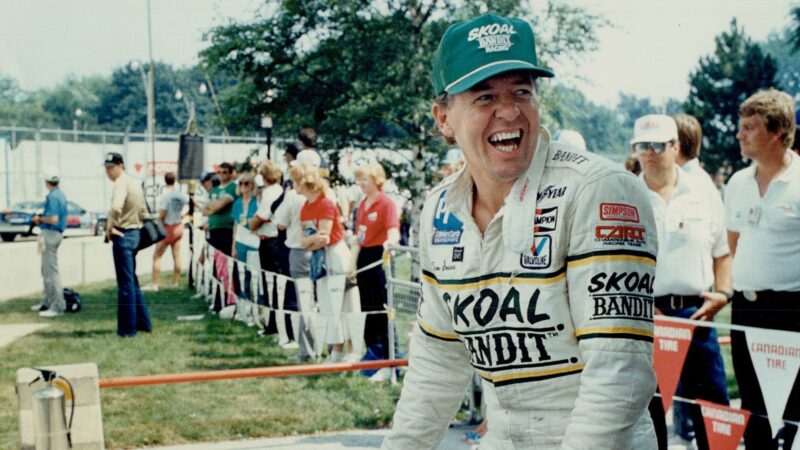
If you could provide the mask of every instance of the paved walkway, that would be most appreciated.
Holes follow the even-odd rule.
[[[32,324],[0,324],[0,348],[8,345],[15,340],[49,326],[49,324],[41,323],[36,323]]]
[[[388,433],[388,430],[353,430],[349,431],[331,433],[251,440],[193,444],[163,447],[148,447],[148,450],[248,450],[273,449],[285,450],[292,449],[315,450],[362,450],[379,448],[384,436]],[[470,446],[460,440],[467,430],[460,428],[450,428],[438,450],[470,450]]]

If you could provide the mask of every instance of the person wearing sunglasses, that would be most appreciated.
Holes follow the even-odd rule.
[[[724,211],[721,198],[715,190],[708,190],[698,177],[689,175],[677,164],[680,150],[678,128],[674,119],[665,115],[647,115],[636,120],[631,143],[640,160],[642,171],[641,177],[647,187],[656,222],[659,247],[653,291],[656,313],[693,320],[710,321],[726,304],[732,294],[731,261],[724,225]],[[706,327],[696,327],[693,340],[686,357],[680,379],[681,395],[686,398],[707,400],[719,404],[728,405],[728,399],[724,366],[715,329]],[[699,404],[689,407],[698,448],[707,449],[708,445]],[[683,439],[692,439],[688,430],[684,430]]]
[[[248,256],[252,253],[257,257],[261,238],[255,233],[251,231],[249,222],[255,215],[258,209],[258,201],[255,195],[255,175],[245,171],[239,178],[238,186],[236,191],[237,197],[231,208],[231,218],[235,224],[233,231],[233,243],[231,249],[231,256],[242,263],[248,263]],[[237,295],[251,299],[250,280],[251,276],[249,271],[245,270],[244,285],[237,288]],[[238,280],[234,279],[234,285],[238,285]]]

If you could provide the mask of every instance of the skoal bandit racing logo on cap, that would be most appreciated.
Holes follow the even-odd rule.
[[[470,30],[468,34],[468,42],[478,40],[480,49],[484,49],[488,53],[492,52],[505,51],[509,50],[513,44],[511,38],[516,32],[513,25],[509,24],[502,24],[494,23],[494,24],[477,27]]]

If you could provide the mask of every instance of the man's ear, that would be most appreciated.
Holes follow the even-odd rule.
[[[447,107],[439,103],[434,103],[432,107],[432,114],[436,123],[440,130],[443,136],[450,138],[454,138],[454,132],[450,126],[447,121]]]

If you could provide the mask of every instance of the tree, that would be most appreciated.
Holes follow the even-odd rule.
[[[187,103],[195,103],[197,125],[200,132],[220,134],[222,130],[222,122],[206,88],[205,95],[198,92],[199,85],[208,83],[200,67],[175,69],[169,64],[156,62],[154,66],[154,87],[156,132],[161,133],[179,133],[185,130],[188,119]],[[146,82],[140,70],[131,63],[113,70],[109,84],[98,91],[98,102],[94,107],[88,110],[98,118],[98,125],[105,129],[123,130],[128,129],[138,132],[145,132],[147,128],[147,111]],[[184,98],[176,99],[176,94],[180,90]],[[147,71],[147,66],[141,70]]]
[[[544,94],[550,103],[555,103],[554,107],[544,109],[542,122],[554,131],[558,129],[569,129],[577,131],[583,135],[589,150],[615,158],[619,155],[627,153],[627,148],[621,118],[615,110],[592,103],[577,89],[560,84],[556,84]]]
[[[798,63],[798,53],[793,47],[792,41],[793,35],[791,29],[787,29],[780,33],[774,32],[769,35],[766,41],[761,44],[764,51],[776,60],[777,68],[775,79],[777,87],[793,96],[800,93],[800,66]]]
[[[11,77],[0,75],[0,125],[11,125],[13,122],[20,126],[24,126],[29,124],[33,125],[50,126],[54,124],[54,119],[52,115],[43,109],[40,102],[34,97],[23,91],[19,86],[17,81]]]
[[[423,2],[407,0],[397,2],[324,0],[309,2],[284,0],[271,2],[276,14],[249,24],[231,24],[215,28],[208,33],[209,47],[201,52],[201,57],[211,70],[228,69],[236,73],[240,82],[221,93],[227,110],[231,110],[231,128],[251,128],[261,114],[272,113],[279,134],[291,135],[302,126],[315,126],[328,148],[335,148],[354,144],[410,147],[421,144],[429,147],[435,145],[424,133],[434,125],[429,116],[431,94],[430,83],[430,63],[439,38],[451,21],[473,16],[487,9],[487,3],[479,1],[455,2]],[[539,48],[542,61],[560,54],[578,55],[595,47],[595,29],[602,20],[572,6],[549,4],[547,18],[535,20],[535,29],[545,29],[551,39],[540,39]],[[524,15],[525,9],[519,0],[492,2],[492,10],[500,14]],[[271,89],[274,95],[272,103],[266,103],[266,92]]]
[[[800,51],[800,6],[796,6],[791,9],[790,13],[793,21],[792,28],[789,33],[790,33],[789,40],[792,44],[795,52]]]
[[[684,105],[684,110],[698,119],[703,127],[703,151],[700,157],[707,169],[712,173],[728,163],[735,168],[740,168],[744,165],[735,136],[738,124],[738,107],[748,96],[763,88],[773,86],[777,67],[774,59],[763,52],[760,46],[752,42],[738,26],[735,19],[731,23],[730,28],[715,38],[716,47],[713,54],[701,58],[697,68],[690,75],[690,93]]]

